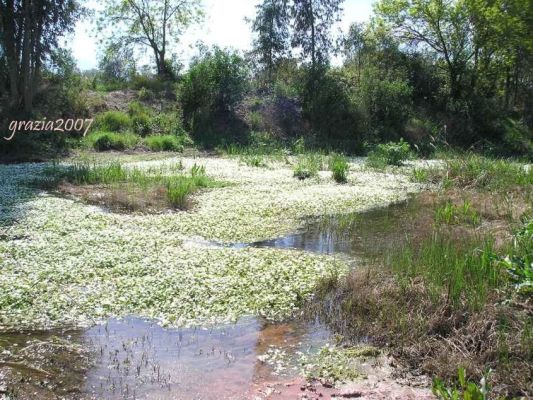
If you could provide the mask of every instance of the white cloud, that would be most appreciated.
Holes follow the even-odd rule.
[[[216,44],[222,47],[232,47],[239,50],[249,50],[253,39],[249,24],[245,22],[245,18],[253,18],[255,11],[255,6],[260,0],[204,0],[205,20],[198,26],[190,28],[182,38],[176,49],[181,60],[186,63],[195,52],[194,48],[196,41],[202,41],[210,46]],[[97,67],[97,40],[94,36],[94,27],[88,20],[78,22],[73,39],[69,39],[69,46],[72,50],[80,68],[85,70]],[[373,0],[346,0],[343,7],[345,11],[340,27],[345,32],[353,21],[367,21],[371,14]],[[89,2],[88,7],[93,7],[97,3],[93,0]]]

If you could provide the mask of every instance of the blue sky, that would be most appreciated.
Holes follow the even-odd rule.
[[[181,39],[180,44],[176,50],[180,60],[185,63],[195,52],[195,43],[200,40],[209,45],[216,44],[223,47],[232,47],[239,50],[249,50],[253,39],[249,26],[245,21],[245,17],[252,18],[255,13],[255,6],[260,0],[203,0],[204,10],[206,14],[203,23],[188,30]],[[84,70],[96,67],[98,54],[97,40],[92,32],[94,29],[88,21],[83,21],[77,24],[74,36],[66,39],[68,47],[72,50],[80,68]],[[355,21],[361,22],[368,20],[371,14],[374,0],[346,0],[343,7],[344,11],[343,19],[338,28],[346,32],[350,24]],[[91,0],[87,2],[89,7],[94,7],[97,1]]]

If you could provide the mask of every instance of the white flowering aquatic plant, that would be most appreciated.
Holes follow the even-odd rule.
[[[274,319],[286,318],[308,296],[319,279],[330,274],[344,273],[346,266],[335,258],[294,251],[271,249],[210,248],[183,246],[184,242],[196,237],[221,242],[250,242],[284,235],[297,229],[302,217],[355,211],[382,205],[405,198],[410,191],[418,190],[418,186],[409,182],[406,176],[363,171],[351,166],[347,185],[337,186],[325,170],[317,180],[300,182],[293,179],[291,170],[280,164],[268,169],[246,167],[233,160],[214,158],[169,159],[125,164],[128,168],[143,168],[160,171],[166,168],[171,175],[176,164],[188,170],[195,165],[202,165],[209,176],[233,183],[226,187],[206,190],[195,196],[195,206],[191,212],[174,212],[158,215],[109,213],[78,201],[38,192],[26,183],[42,175],[45,164],[0,165],[0,267],[0,325],[6,329],[25,327],[40,328],[65,324],[86,325],[107,317],[134,314],[157,319],[164,324],[180,326],[232,320],[245,315],[259,315]]]

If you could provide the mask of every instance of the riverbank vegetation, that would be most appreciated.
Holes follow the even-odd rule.
[[[457,378],[457,368],[464,368],[472,380],[479,382],[483,377],[491,397],[498,395],[513,397],[524,395],[530,391],[528,377],[532,359],[531,308],[533,237],[531,214],[532,204],[533,173],[528,167],[499,160],[492,160],[473,155],[447,162],[444,168],[426,170],[423,178],[414,169],[417,179],[440,184],[441,190],[422,196],[428,206],[415,215],[413,220],[405,219],[400,227],[389,227],[403,232],[400,239],[387,245],[382,255],[374,258],[368,267],[352,271],[345,280],[325,283],[320,291],[323,301],[340,303],[338,315],[326,319],[348,338],[356,341],[365,336],[374,344],[389,347],[402,363],[420,372],[452,382]],[[440,380],[435,389],[442,396],[444,384]],[[463,388],[456,392],[462,396]]]

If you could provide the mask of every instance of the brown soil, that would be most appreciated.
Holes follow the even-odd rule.
[[[154,214],[172,210],[167,201],[166,196],[166,188],[162,186],[155,186],[147,188],[138,188],[130,185],[118,184],[110,186],[104,185],[75,185],[68,183],[61,183],[58,188],[60,194],[77,199],[89,204],[97,205],[114,212],[126,213],[133,212],[141,212],[150,214]]]

